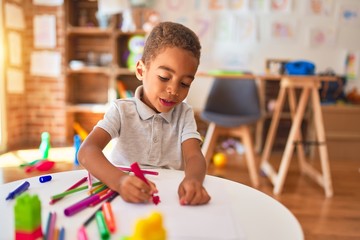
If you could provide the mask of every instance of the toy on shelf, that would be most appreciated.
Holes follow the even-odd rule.
[[[50,134],[47,132],[43,132],[41,135],[41,143],[39,147],[40,152],[41,150],[42,155],[42,159],[47,159],[49,155],[49,151],[51,147],[50,142]]]
[[[163,225],[163,218],[161,213],[157,212],[153,212],[151,215],[146,218],[140,219],[136,222],[135,229],[135,230],[132,236],[127,237],[123,237],[122,240],[145,240],[143,239],[150,240],[165,240],[166,238],[166,231]]]
[[[74,166],[79,166],[79,165],[78,156],[77,158],[78,153],[81,143],[81,139],[79,135],[77,133],[74,137],[74,145],[75,151],[74,162]]]
[[[16,202],[14,208],[15,230],[15,240],[30,240],[42,238],[43,236],[41,225],[41,203],[37,195],[30,196],[28,193],[25,193],[16,198]]]
[[[130,92],[132,91],[127,90],[125,84],[120,80],[115,81],[117,82],[117,88],[118,98],[126,98],[131,97],[134,95]]]
[[[121,27],[121,31],[126,32],[134,32],[136,30],[136,26],[133,18],[131,8],[127,8],[123,10],[122,17],[123,19]]]
[[[152,11],[148,16],[148,18],[146,22],[144,23],[142,27],[144,31],[148,34],[150,33],[155,26],[159,23],[160,23],[160,14],[156,11]]]
[[[145,37],[142,35],[133,35],[135,36],[130,37],[128,41],[128,47],[129,55],[128,55],[126,63],[127,63],[127,67],[131,70],[135,70],[137,61],[141,59],[143,52],[145,41]]]
[[[25,167],[25,172],[28,173],[29,173],[35,170],[42,171],[47,171],[51,169],[52,169],[56,162],[44,159],[40,161],[33,165]]]
[[[39,149],[41,153],[41,159],[34,160],[28,163],[24,163],[19,166],[25,168],[25,172],[29,173],[35,170],[42,171],[47,171],[54,167],[55,162],[48,160],[49,153],[50,147],[51,149],[50,140],[50,134],[47,132],[43,132],[41,135],[41,142],[39,148]]]
[[[83,142],[88,135],[88,132],[77,122],[74,122],[73,125],[73,127],[76,132],[80,137]]]

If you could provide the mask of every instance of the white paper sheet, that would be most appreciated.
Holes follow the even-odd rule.
[[[9,68],[8,70],[7,68],[7,92],[9,93],[16,94],[20,94],[24,93],[24,75],[22,71],[21,70]]]
[[[22,30],[25,29],[25,23],[23,11],[21,8],[14,4],[6,3],[5,6],[5,26],[10,29]]]
[[[56,19],[54,15],[36,15],[34,18],[34,47],[37,48],[55,48],[56,46]]]
[[[245,238],[242,229],[236,229],[231,210],[228,194],[224,191],[222,185],[213,184],[207,190],[212,197],[211,201],[208,205],[194,206],[183,206],[173,203],[178,203],[177,187],[180,182],[169,179],[156,184],[161,197],[161,202],[158,206],[150,204],[141,205],[127,203],[120,199],[120,204],[112,203],[113,211],[118,213],[118,229],[121,229],[122,235],[132,235],[135,223],[141,218],[146,218],[154,211],[160,212],[163,216],[164,226],[167,232],[168,239],[177,240],[216,240],[220,239],[225,240],[240,240]],[[171,189],[171,191],[167,191],[164,189]],[[145,211],[149,215],[144,215]],[[152,178],[148,176],[150,180]]]
[[[38,76],[52,77],[56,77],[60,76],[61,72],[61,55],[59,52],[51,51],[36,51],[31,54],[31,56],[30,71],[31,75]]]
[[[9,32],[8,35],[9,56],[9,62],[11,66],[21,67],[22,63],[22,41],[21,36],[19,33],[15,32]]]

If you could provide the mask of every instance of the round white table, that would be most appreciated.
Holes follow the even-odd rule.
[[[133,232],[133,228],[137,220],[149,216],[152,211],[160,212],[163,216],[165,228],[167,232],[168,239],[190,240],[203,239],[209,240],[230,239],[269,239],[286,240],[305,239],[299,223],[292,213],[279,202],[263,193],[257,190],[239,183],[207,175],[204,184],[212,198],[209,204],[198,206],[181,206],[178,201],[177,188],[184,175],[182,171],[158,169],[159,175],[155,176],[151,175],[145,176],[150,180],[156,183],[161,201],[157,206],[151,203],[147,204],[133,204],[124,202],[119,196],[111,202],[117,225],[117,231],[111,235],[111,239],[118,239],[122,236],[130,236]],[[40,198],[42,205],[42,228],[45,232],[47,218],[50,211],[57,212],[56,228],[65,227],[65,239],[76,239],[77,230],[84,222],[100,205],[88,208],[70,217],[64,216],[64,209],[87,196],[87,191],[83,191],[69,195],[53,205],[49,205],[49,197],[63,191],[88,174],[84,169],[52,174],[52,181],[40,184],[38,176],[26,179],[30,183],[30,187],[27,192],[32,195],[37,194]],[[0,185],[0,211],[1,215],[0,222],[0,239],[14,239],[14,216],[13,211],[15,200],[5,201],[6,195],[22,183],[25,179]],[[95,220],[85,228],[90,239],[100,239]]]

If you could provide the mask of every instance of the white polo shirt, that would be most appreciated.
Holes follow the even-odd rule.
[[[140,165],[148,167],[157,167],[173,169],[183,169],[183,161],[181,143],[188,139],[193,138],[201,140],[200,134],[198,133],[193,111],[189,105],[183,102],[167,113],[157,113],[140,100],[143,93],[143,89],[141,86],[137,88],[133,98],[115,100],[105,114],[103,119],[99,121],[95,127],[100,127],[110,134],[111,138],[117,140],[109,157],[111,162],[116,165],[123,165],[127,166],[137,161]]]

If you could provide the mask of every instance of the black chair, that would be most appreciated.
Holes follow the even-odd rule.
[[[255,80],[249,79],[215,79],[207,99],[205,107],[201,114],[201,118],[210,123],[202,146],[202,151],[208,164],[209,164],[214,152],[218,136],[222,135],[226,135],[240,138],[244,146],[248,168],[253,186],[257,187],[259,184],[259,180],[256,161],[255,158],[254,146],[251,135],[250,125],[255,124],[261,117],[261,112],[258,93],[258,89]]]

